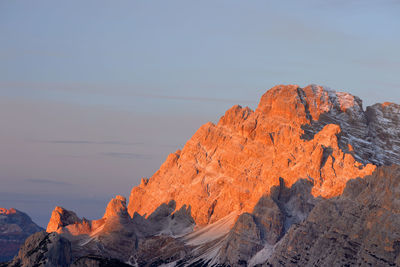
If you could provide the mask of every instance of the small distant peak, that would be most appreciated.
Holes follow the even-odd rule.
[[[278,97],[289,97],[297,94],[297,89],[300,88],[299,85],[294,84],[284,85],[280,84],[273,87],[266,92],[261,98],[259,105],[257,109],[261,108],[264,106],[265,102],[268,102],[268,99],[272,99]]]
[[[17,210],[13,208],[8,209],[4,208],[0,208],[0,214],[5,215],[16,214],[17,212]]]
[[[114,198],[116,199],[126,203],[126,198],[124,196],[118,195]]]
[[[397,105],[395,103],[391,102],[385,102],[380,105],[385,108],[386,107],[394,105]]]
[[[297,89],[300,87],[297,85],[292,85],[277,85],[268,90],[267,92],[263,94],[261,98],[258,106],[256,110],[256,111],[266,113],[264,112],[268,112],[273,109],[274,109],[274,104],[277,103],[277,100],[281,100],[281,102],[286,102],[292,98],[297,96]]]
[[[164,203],[157,207],[157,209],[147,217],[149,218],[147,219],[155,221],[159,221],[163,218],[170,216],[175,210],[176,208],[176,204],[175,200],[171,200],[167,203]]]
[[[278,117],[286,119],[292,121],[298,121],[300,119],[300,123],[306,123],[307,119],[306,118],[307,116],[305,108],[303,104],[304,97],[304,93],[299,86],[294,84],[288,85],[279,85],[275,86],[269,90],[262,96],[258,106],[255,112],[264,114],[270,117]]]
[[[328,87],[314,84],[311,84],[301,89],[298,85],[279,85],[272,88],[265,93],[262,97],[256,111],[270,116],[279,117],[300,123],[306,123],[312,120],[318,120],[320,115],[331,111],[346,112],[350,109],[355,112],[362,112],[362,101],[357,97],[349,93],[341,92],[337,92]]]
[[[344,92],[336,92],[336,95],[338,99],[340,107],[342,111],[347,111],[345,110],[357,107],[362,110],[362,101],[357,97],[352,95],[352,94]]]
[[[324,85],[320,85],[312,83],[303,88],[304,89],[308,88],[312,89],[313,92],[317,94],[320,94],[321,92],[325,92],[330,94],[333,95],[338,91],[328,86]]]
[[[126,202],[126,198],[120,195],[117,195],[115,198],[111,199],[111,200],[108,204],[104,215],[103,218],[108,218],[118,216],[126,216],[128,215],[127,211]]]
[[[55,232],[59,229],[68,225],[81,222],[81,219],[72,211],[70,211],[62,207],[58,206],[56,206],[52,213],[51,217],[46,230],[48,233]]]
[[[177,164],[178,159],[179,159],[181,154],[181,150],[178,149],[175,153],[172,153],[168,155],[165,161],[160,167],[159,171],[161,171],[161,172],[166,170],[172,166],[176,164]]]
[[[57,206],[55,207],[53,213],[54,211],[61,212],[67,211],[67,210],[60,206]]]
[[[321,85],[311,84],[311,86],[319,87],[323,89],[324,91],[329,92],[335,93],[337,91],[328,86],[324,85],[320,86]]]
[[[168,205],[168,207],[174,210],[176,209],[176,201],[174,200],[170,200],[167,205]]]
[[[141,179],[141,181],[140,186],[143,187],[147,185],[149,181],[149,179],[144,177]]]
[[[225,115],[220,118],[220,120],[218,124],[223,125],[232,125],[242,122],[240,121],[246,120],[249,116],[249,115],[253,113],[253,110],[252,110],[248,107],[243,108],[243,107],[239,105],[235,105],[225,112]]]
[[[400,105],[392,102],[386,102],[382,103],[376,103],[372,105],[367,107],[367,110],[380,110],[386,112],[400,111]]]

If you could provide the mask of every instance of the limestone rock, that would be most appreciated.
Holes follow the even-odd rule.
[[[363,179],[357,179],[349,182],[342,196],[336,198],[321,200],[315,207],[305,221],[291,228],[275,248],[273,253],[266,262],[265,266],[389,266],[400,266],[400,201],[400,166],[379,168],[374,174]]]
[[[145,239],[141,240],[138,247],[139,247],[136,258],[135,258],[134,262],[140,266],[160,266],[160,265],[178,261],[186,257],[189,252],[189,248],[185,246],[184,242],[169,236],[160,235],[162,236],[155,236]]]
[[[116,196],[115,198],[111,199],[106,208],[103,218],[96,220],[88,220],[84,218],[79,218],[75,213],[66,210],[60,207],[56,207],[52,214],[47,230],[49,232],[54,231],[71,242],[72,248],[73,260],[88,255],[101,255],[105,257],[120,259],[124,261],[128,260],[131,254],[133,254],[136,248],[137,237],[135,233],[135,228],[132,219],[127,212],[126,201],[124,197],[120,196]]]
[[[400,164],[400,106],[391,103],[377,104],[364,110],[360,98],[347,93],[337,92],[314,84],[301,89],[298,85],[277,85],[263,95],[256,111],[236,105],[227,111],[217,124],[208,123],[199,128],[182,149],[170,154],[157,172],[150,179],[143,179],[140,185],[133,188],[127,205],[124,197],[118,196],[110,201],[102,219],[92,221],[78,218],[74,213],[57,207],[47,228],[71,243],[72,260],[77,266],[102,264],[106,258],[141,266],[204,266],[208,265],[251,266],[262,264],[269,266],[399,266],[399,185],[400,168],[385,165]]]
[[[50,233],[51,232],[56,232],[58,229],[68,225],[76,223],[80,223],[81,221],[76,214],[72,211],[67,210],[61,207],[57,206],[53,211],[49,222],[47,226],[47,227],[46,231]]]
[[[211,223],[224,217],[234,211],[251,212],[262,195],[268,194],[272,186],[279,184],[280,176],[289,187],[301,178],[312,180],[314,185],[312,191],[313,196],[331,197],[340,195],[349,179],[366,176],[373,172],[376,164],[380,165],[382,156],[377,151],[384,148],[382,142],[371,143],[368,138],[373,138],[368,124],[377,115],[368,115],[363,111],[361,99],[346,93],[335,92],[313,84],[302,89],[296,85],[279,85],[264,93],[256,110],[234,106],[219,120],[218,124],[208,123],[202,126],[185,145],[182,149],[170,154],[158,171],[148,180],[132,190],[128,207],[131,217],[136,212],[142,215],[149,214],[162,204],[174,200],[178,208],[183,205],[190,206],[193,218],[200,225]],[[396,128],[396,116],[386,116],[392,128]],[[390,135],[393,144],[399,141],[399,135]],[[400,162],[394,156],[392,163]],[[384,133],[388,130],[378,126]]]
[[[371,145],[373,153],[377,159],[377,164],[384,165],[398,164],[400,160],[399,150],[400,144],[398,139],[400,135],[400,129],[398,126],[400,122],[400,106],[396,104],[387,102],[383,104],[376,104],[366,108],[366,115],[368,119],[369,133],[369,138],[367,139]]]
[[[265,247],[273,247],[283,237],[293,224],[297,224],[303,221],[308,215],[319,200],[315,199],[311,193],[312,182],[305,180],[299,180],[289,188],[286,186],[282,178],[279,185],[272,188],[270,195],[263,196],[258,202],[252,213],[244,213],[239,216],[233,227],[224,240],[219,252],[218,264],[227,264],[230,266],[245,266],[249,265],[252,258]]]
[[[18,210],[12,208],[10,209],[0,208],[0,262],[11,260],[18,252],[19,248],[24,242],[26,238],[32,234],[44,230],[34,223],[28,215]]]
[[[247,261],[260,250],[263,248],[263,242],[260,230],[256,223],[255,219],[250,213],[244,213],[239,216],[232,229],[226,238],[220,250],[220,255],[219,262],[231,266],[241,266],[239,265],[247,266]]]
[[[47,233],[43,231],[32,235],[28,238],[26,240],[24,244],[21,248],[18,254],[14,259],[14,260],[5,266],[14,267],[30,267],[34,266],[43,267],[66,267],[70,265],[72,257],[71,252],[71,245],[69,241],[56,233]]]
[[[71,242],[72,246],[72,260],[76,262],[75,264],[97,264],[97,260],[84,258],[88,255],[99,256],[104,258],[117,259],[123,262],[127,262],[131,260],[133,256],[137,254],[138,244],[145,239],[156,235],[175,236],[183,235],[193,230],[194,221],[191,215],[190,207],[183,206],[178,210],[175,209],[176,205],[173,200],[168,204],[163,204],[146,218],[136,213],[132,219],[127,210],[125,197],[117,196],[111,199],[107,206],[103,217],[98,220],[89,220],[77,217],[75,213],[66,210],[60,207],[56,207],[52,214],[48,229],[56,229],[56,233]],[[69,219],[66,215],[70,215]]]
[[[113,217],[125,217],[128,215],[126,205],[126,201],[125,197],[118,195],[110,201],[107,206],[105,213],[103,217],[105,219]]]
[[[73,267],[128,267],[133,265],[126,264],[116,259],[111,259],[105,258],[98,256],[92,255],[88,255],[90,256],[85,256],[78,259],[70,266]]]

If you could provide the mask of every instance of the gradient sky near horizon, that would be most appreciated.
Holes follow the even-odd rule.
[[[304,86],[313,83],[324,85],[339,91],[346,91],[361,97],[366,105],[387,101],[400,103],[400,1],[331,0],[323,1],[70,1],[6,1],[0,3],[0,207],[14,207],[26,212],[41,226],[46,225],[54,206],[60,205],[90,219],[101,218],[109,199],[118,193],[128,197],[131,188],[139,183],[141,177],[149,177],[157,170],[168,154],[180,148],[201,125],[209,121],[216,122],[231,105],[239,104],[255,108],[260,97],[269,88],[277,84],[297,84]]]

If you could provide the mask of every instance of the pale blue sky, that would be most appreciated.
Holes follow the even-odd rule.
[[[150,177],[170,152],[182,147],[188,138],[205,122],[218,120],[225,110],[235,104],[247,105],[254,108],[262,94],[269,88],[277,84],[295,83],[304,86],[311,83],[326,85],[339,91],[347,91],[361,97],[367,105],[377,102],[390,101],[400,103],[400,1],[214,1],[16,1],[0,1],[0,206],[15,207],[27,212],[41,225],[45,225],[54,206],[61,205],[91,219],[101,216],[109,199],[116,194],[128,196],[131,188],[143,177]]]

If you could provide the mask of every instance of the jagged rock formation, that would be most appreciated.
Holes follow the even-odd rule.
[[[364,138],[367,140],[366,145],[370,147],[372,151],[368,152],[375,157],[371,158],[379,165],[384,165],[399,164],[400,160],[399,151],[400,145],[399,141],[400,129],[398,126],[400,122],[400,106],[396,104],[386,102],[382,104],[376,104],[366,109],[366,113],[369,131],[368,136]]]
[[[265,247],[271,247],[277,243],[285,234],[293,224],[298,224],[304,220],[320,199],[316,199],[311,195],[312,182],[305,180],[300,180],[294,184],[291,188],[287,188],[282,178],[279,186],[273,187],[269,196],[262,197],[251,214],[247,213],[241,214],[226,239],[219,254],[220,258],[218,262],[228,264],[231,266],[243,265],[247,265],[254,255]],[[249,225],[251,230],[249,232]]]
[[[47,233],[43,231],[32,235],[26,240],[24,245],[21,248],[18,254],[13,261],[8,264],[8,266],[15,267],[30,267],[34,266],[53,267],[53,266],[66,267],[70,265],[72,256],[71,253],[71,246],[70,242],[66,239],[61,237],[55,233]]]
[[[34,223],[28,215],[18,210],[12,208],[10,209],[0,208],[0,262],[11,260],[18,252],[19,248],[24,242],[26,238],[32,234],[44,230]]]
[[[73,259],[74,259],[71,247],[71,242],[67,239],[56,233],[47,233],[43,231],[35,234],[29,237],[19,251],[18,256],[14,258],[14,260],[6,264],[0,265],[0,266],[19,267],[30,267],[34,266],[49,267],[69,267],[67,266],[76,267],[117,267],[132,266],[127,264],[126,264],[117,259],[111,259],[104,257],[93,255],[88,255],[77,258],[74,262]]]
[[[383,109],[394,109],[384,114],[372,111],[381,110],[381,105],[370,106],[367,113],[363,111],[360,99],[346,93],[338,93],[313,85],[302,88],[296,85],[285,86],[281,85],[271,89],[264,94],[256,110],[235,106],[226,112],[216,125],[209,123],[202,126],[186,144],[183,149],[171,154],[157,172],[148,180],[144,180],[140,186],[133,188],[128,208],[129,213],[149,214],[162,204],[174,198],[178,206],[185,204],[192,206],[192,214],[197,224],[206,224],[221,219],[233,211],[250,212],[262,195],[269,192],[272,186],[279,184],[280,176],[289,187],[300,178],[310,179],[315,183],[312,192],[314,196],[332,197],[341,194],[347,180],[371,174],[377,165],[400,162],[391,153],[397,153],[396,146],[399,138],[394,130],[399,114],[398,106],[390,105]],[[392,127],[383,127],[376,123],[368,123],[378,120],[383,116]],[[392,142],[385,139],[385,134],[393,138]],[[191,192],[188,197],[187,191]]]
[[[72,224],[76,223],[80,223],[83,221],[78,218],[78,217],[73,211],[69,211],[61,207],[57,206],[53,211],[49,222],[46,231],[49,232],[54,232],[63,227]]]
[[[190,208],[184,206],[177,210],[175,202],[171,201],[167,204],[163,204],[146,218],[136,213],[132,219],[127,211],[126,200],[123,196],[117,196],[110,201],[102,218],[98,220],[88,220],[84,218],[80,218],[73,212],[60,207],[55,208],[47,228],[47,232],[52,232],[71,243],[71,262],[75,262],[78,266],[92,262],[104,264],[103,259],[118,259],[123,262],[131,262],[138,248],[138,243],[149,237],[160,235],[179,236],[192,231],[195,223],[190,215]],[[100,255],[102,260],[97,260],[93,258],[86,258],[87,255]]]
[[[293,224],[302,222],[320,199],[312,197],[311,190],[312,186],[311,182],[303,179],[298,181],[290,188],[286,187],[282,178],[279,185],[272,188],[270,195],[266,195],[261,198],[251,213],[234,213],[216,222],[200,228],[189,234],[176,238],[164,236],[147,239],[140,245],[136,256],[138,265],[143,266],[156,266],[162,264],[170,264],[174,266],[207,265],[245,266],[250,264],[256,254],[268,248],[273,248]]]
[[[275,248],[269,259],[265,261],[264,266],[400,266],[400,167],[394,166],[379,169],[374,174],[363,179],[350,180],[344,192],[340,197],[332,199],[326,199],[318,203],[305,221],[291,228]]]
[[[386,167],[400,162],[400,106],[389,103],[372,105],[364,111],[360,99],[347,93],[335,92],[313,84],[302,89],[296,85],[278,85],[264,94],[256,110],[235,106],[228,110],[217,124],[207,123],[198,130],[182,149],[170,155],[157,172],[149,179],[142,179],[141,184],[132,190],[128,207],[124,197],[118,196],[110,201],[102,219],[92,221],[80,218],[74,213],[58,207],[53,212],[47,231],[71,244],[70,262],[73,266],[115,264],[115,260],[137,266],[157,266],[165,264],[172,266],[201,266],[205,265],[250,266],[261,264],[268,266],[399,266],[400,229],[399,218],[400,167]]]
[[[108,259],[93,255],[82,257],[81,257],[72,264],[71,267],[129,267],[133,265],[126,264],[116,259]]]
[[[189,246],[192,252],[186,253],[183,262],[192,263],[206,262],[210,264],[221,263],[233,265],[250,264],[255,252],[268,253],[293,225],[305,219],[321,197],[328,198],[338,196],[342,193],[347,181],[372,174],[377,166],[400,163],[397,146],[400,140],[399,125],[400,106],[393,104],[377,104],[364,111],[360,99],[347,93],[336,92],[314,85],[301,88],[296,85],[288,86],[276,86],[263,95],[258,107],[254,112],[248,108],[235,106],[226,112],[217,125],[209,123],[201,127],[187,143],[182,150],[170,155],[160,169],[149,180],[143,180],[140,185],[132,190],[128,210],[130,214],[134,212],[144,215],[154,210],[159,205],[173,199],[180,205],[186,204],[192,206],[192,215],[198,225],[211,225],[235,212],[242,214],[225,234],[223,238],[210,238],[210,242],[196,243],[184,239],[183,252]],[[276,190],[282,192],[276,197]],[[266,247],[259,251],[261,246]]]

